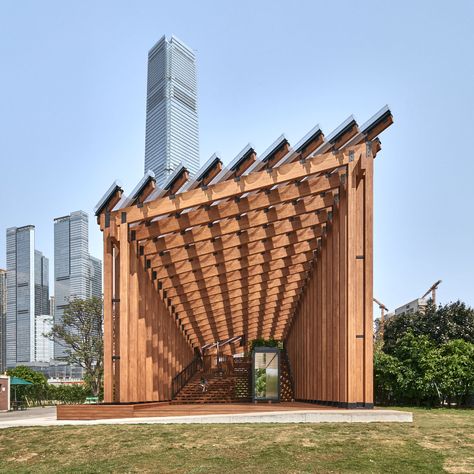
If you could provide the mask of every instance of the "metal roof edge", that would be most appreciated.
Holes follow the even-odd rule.
[[[94,208],[94,213],[97,217],[98,216],[102,210],[107,204],[110,199],[117,189],[123,190],[121,183],[117,180],[115,180]]]

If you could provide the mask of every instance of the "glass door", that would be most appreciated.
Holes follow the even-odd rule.
[[[279,401],[279,350],[275,348],[256,347],[254,351],[253,358],[253,375],[252,379],[253,383],[253,399],[260,401]]]

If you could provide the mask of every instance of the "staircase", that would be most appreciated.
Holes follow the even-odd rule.
[[[204,376],[208,382],[207,391],[203,392],[200,384],[200,380],[204,373],[199,372],[193,376],[183,388],[182,388],[171,402],[173,404],[206,403],[242,403],[251,401],[250,394],[249,371],[234,371],[234,373],[229,375],[222,375],[215,373],[204,374]]]
[[[251,362],[247,359],[233,361],[233,366],[231,370],[224,373],[220,372],[201,370],[194,374],[184,386],[175,396],[171,403],[176,404],[234,403],[247,403],[252,401],[251,392]],[[290,402],[294,400],[291,370],[286,352],[281,350],[280,357],[280,401],[285,402]],[[200,384],[201,376],[207,380],[208,384],[206,392],[203,392]]]

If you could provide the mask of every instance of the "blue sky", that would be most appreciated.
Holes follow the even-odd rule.
[[[471,145],[474,104],[474,1],[361,2],[271,1],[210,2],[108,1],[1,1],[0,6],[0,250],[0,268],[5,266],[5,228],[36,224],[36,247],[53,259],[53,219],[80,208],[90,213],[91,254],[101,256],[101,236],[92,217],[93,207],[114,179],[118,178],[130,192],[143,174],[147,50],[164,34],[174,34],[196,50],[198,67],[201,164],[216,150],[229,162],[249,141],[261,152],[283,131],[293,144],[318,122],[327,134],[352,113],[361,124],[386,103],[391,107],[396,122],[381,137],[383,150],[376,158],[375,207],[375,295],[391,309],[422,295],[435,280],[442,279],[438,297],[442,303],[459,298],[474,306],[474,158]]]

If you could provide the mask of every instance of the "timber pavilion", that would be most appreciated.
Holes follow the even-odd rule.
[[[226,168],[215,154],[191,180],[185,167],[178,168],[161,189],[156,186],[153,174],[148,172],[128,197],[115,182],[95,208],[104,243],[104,403],[170,402],[174,403],[273,400],[294,400],[347,408],[373,407],[373,161],[380,149],[378,135],[392,123],[392,114],[386,106],[361,127],[351,117],[326,138],[317,126],[293,148],[283,135],[260,156],[249,144]],[[248,357],[249,343],[258,338],[281,341],[282,350],[259,348]]]

